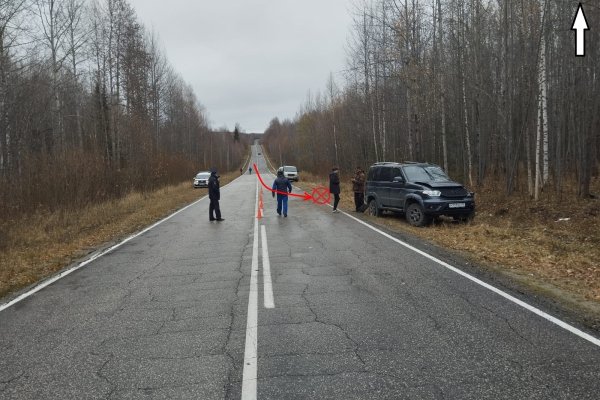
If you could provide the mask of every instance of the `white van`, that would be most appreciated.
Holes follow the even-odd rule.
[[[284,176],[289,180],[297,182],[299,179],[299,173],[296,167],[294,166],[282,166],[278,168],[278,172],[283,171]]]

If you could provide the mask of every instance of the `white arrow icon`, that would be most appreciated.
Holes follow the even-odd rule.
[[[582,4],[579,2],[578,10],[575,17],[571,30],[576,30],[576,56],[585,56],[585,31],[589,29],[586,18],[584,13]]]

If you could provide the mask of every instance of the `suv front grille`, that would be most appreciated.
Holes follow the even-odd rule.
[[[466,197],[468,194],[467,190],[461,187],[455,187],[451,188],[440,188],[441,193],[442,197]]]

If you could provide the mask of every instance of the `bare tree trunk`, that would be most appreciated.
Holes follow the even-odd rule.
[[[362,49],[363,55],[362,53],[363,70],[365,82],[365,99],[369,102],[371,126],[372,132],[375,155],[375,159],[379,162],[379,157],[376,134],[374,112],[374,108],[372,92],[370,85],[370,60],[371,62],[369,51],[370,35],[367,24],[367,11],[364,9],[363,16],[363,24]]]
[[[545,21],[545,4],[540,4],[541,10],[541,26],[539,52],[539,59],[537,71],[538,73],[537,81],[538,85],[538,111],[537,120],[538,122],[536,140],[536,160],[535,191],[534,198],[538,201],[540,189],[546,184],[548,177],[548,134],[547,111],[547,90],[546,67],[546,58]],[[539,159],[543,153],[543,160]]]
[[[382,64],[382,78],[381,103],[381,121],[380,128],[381,136],[382,158],[385,162],[387,158],[387,138],[386,121],[387,117],[386,115],[387,73],[387,61],[385,58],[385,53],[388,47],[387,32],[387,9],[385,1],[382,4],[382,50],[384,57]]]
[[[445,171],[448,171],[447,133],[446,128],[446,109],[445,87],[444,83],[445,81],[440,67],[439,70],[439,78],[441,94],[440,97],[441,104],[440,104],[442,143],[443,163]],[[443,29],[441,0],[437,0],[438,14],[438,26],[439,38],[438,49],[440,53],[440,65],[445,65],[444,44],[444,33]]]
[[[59,76],[65,56],[58,54],[67,33],[67,22],[63,10],[61,2],[56,0],[37,0],[37,7],[43,39],[50,52],[52,98],[52,131],[59,144],[60,151],[65,151],[66,141],[63,122],[62,107],[59,91],[60,89]]]
[[[78,63],[77,56],[81,48],[86,44],[87,40],[84,33],[80,32],[80,26],[82,18],[83,8],[83,3],[78,0],[68,0],[67,7],[67,14],[69,37],[69,52],[71,56],[71,65],[74,82],[73,95],[76,96],[75,101],[76,134],[80,150],[83,149],[83,132],[81,120],[81,100],[79,94],[79,88],[77,87],[78,79]]]
[[[385,97],[382,102],[382,121],[381,132],[382,140],[381,138],[382,146],[382,159],[385,161],[387,158],[386,153],[387,155],[387,144],[386,135],[387,137],[386,128],[386,104]],[[385,89],[385,84],[384,87]]]
[[[473,186],[472,171],[472,158],[470,138],[470,131],[468,111],[466,95],[466,88],[465,67],[466,65],[463,46],[466,42],[465,36],[467,32],[461,28],[462,32],[459,34],[459,38],[462,34],[462,43],[459,43],[459,52],[458,56],[462,103],[464,128],[464,132],[465,156],[467,164],[467,175],[470,186]],[[464,22],[464,4],[461,2],[460,14],[460,20]]]
[[[0,131],[2,132],[0,135],[0,176],[6,174],[10,164],[10,150],[9,150],[11,135],[11,130],[9,125],[8,102],[8,89],[7,87],[8,81],[7,77],[8,73],[8,56],[5,49],[4,42],[5,38],[4,34],[6,26],[0,26]]]
[[[412,117],[412,104],[410,90],[408,83],[407,82],[406,89],[406,106],[407,112],[406,119],[407,117],[408,148],[409,156],[408,154],[410,160],[414,160],[414,145],[413,140]]]
[[[540,82],[541,86],[540,97],[541,103],[540,107],[541,115],[541,125],[543,145],[542,184],[543,186],[547,184],[549,177],[549,140],[548,123],[547,100],[547,88],[548,86],[546,64],[546,57],[545,53],[546,49],[546,44],[543,33],[542,36],[540,62]]]
[[[534,198],[537,202],[539,198],[540,186],[543,184],[541,180],[541,169],[540,160],[541,152],[542,132],[547,138],[547,130],[546,117],[543,111],[545,107],[546,100],[544,72],[545,72],[545,59],[544,38],[542,33],[540,44],[538,70],[538,86],[539,90],[538,99],[537,121],[535,155],[536,153],[535,162],[535,183]]]
[[[335,84],[332,73],[330,73],[329,84],[328,82],[330,99],[331,103],[330,104],[332,116],[332,123],[334,144],[335,154],[335,159],[336,165],[339,165],[339,159],[338,146],[337,135],[336,116],[335,112],[336,102],[335,100],[336,96]]]
[[[536,163],[534,172],[534,168],[531,153],[531,141],[532,141],[529,127],[528,125],[525,129],[526,134],[525,139],[526,161],[527,169],[527,173],[528,193],[530,197],[534,197],[537,201],[536,187],[534,181],[537,181],[537,174],[539,162],[539,151],[536,152],[535,161]],[[539,129],[538,131],[538,135],[536,138],[536,142],[539,143]],[[535,146],[536,150],[539,149]]]
[[[463,74],[462,83],[462,95],[464,115],[464,128],[466,152],[465,156],[467,160],[467,170],[469,182],[470,186],[473,186],[472,171],[472,158],[470,138],[469,128],[468,111],[466,99],[465,79]]]

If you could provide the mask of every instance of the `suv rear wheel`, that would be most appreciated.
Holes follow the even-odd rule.
[[[407,209],[406,214],[406,218],[409,223],[414,226],[421,227],[427,225],[431,222],[431,217],[425,214],[423,208],[420,204],[416,203],[411,203]]]
[[[376,199],[371,199],[368,203],[368,211],[369,215],[379,217],[377,216],[381,216],[381,211],[379,207]]]

